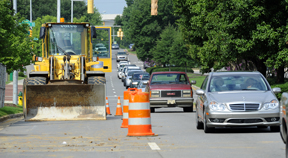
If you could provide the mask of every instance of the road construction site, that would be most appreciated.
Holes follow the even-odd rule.
[[[115,54],[118,50],[113,50],[112,59],[112,73],[106,73],[106,94],[111,112],[111,115],[107,115],[107,120],[56,121],[25,122],[23,118],[17,118],[8,120],[0,124],[0,158],[10,157],[76,157],[87,157],[140,158],[149,157],[153,158],[200,157],[242,158],[244,157],[249,158],[262,157],[260,158],[284,157],[285,147],[278,132],[270,132],[269,128],[244,127],[240,128],[219,128],[214,133],[206,134],[201,130],[196,130],[195,112],[184,113],[182,108],[168,108],[156,109],[155,113],[151,113],[151,120],[152,130],[155,135],[146,137],[136,136],[127,136],[128,132],[128,128],[121,128],[122,122],[122,116],[115,116],[117,107],[118,97],[120,97],[120,102],[123,106],[123,92],[126,90],[121,81],[117,77]],[[130,54],[129,56],[131,63],[142,67],[143,63],[138,60],[136,56]]]

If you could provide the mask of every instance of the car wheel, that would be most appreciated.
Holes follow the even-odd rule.
[[[273,132],[280,132],[280,126],[270,126],[270,131]]]
[[[126,89],[128,89],[128,86],[126,86]]]
[[[213,132],[215,128],[213,127],[208,127],[207,124],[206,113],[204,113],[204,122],[203,120],[204,124],[203,123],[204,127],[204,132],[207,133],[212,133]]]
[[[285,152],[286,155],[286,158],[288,158],[288,143],[286,141],[285,149],[286,154]],[[288,139],[288,135],[287,134],[286,140]]]
[[[200,122],[199,119],[197,108],[196,109],[196,128],[199,129],[203,129],[203,122]]]
[[[150,112],[153,113],[155,112],[155,108],[151,107],[150,108]]]
[[[183,110],[185,112],[193,112],[193,106],[191,107],[184,107]]]

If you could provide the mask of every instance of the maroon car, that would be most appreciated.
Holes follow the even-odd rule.
[[[168,71],[170,72],[155,72],[151,74],[148,84],[145,91],[150,93],[150,108],[151,112],[155,112],[155,108],[175,107],[179,107],[183,108],[184,112],[193,112],[193,92],[191,86],[191,85],[196,83],[196,81],[191,81],[191,83],[190,82],[188,77],[186,73],[184,72]]]

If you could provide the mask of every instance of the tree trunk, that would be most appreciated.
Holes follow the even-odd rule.
[[[277,76],[277,83],[284,83],[284,72],[285,74],[284,70],[284,66],[279,67],[277,70],[276,68]]]
[[[266,69],[267,69],[266,65],[265,65],[263,60],[255,59],[257,60],[252,60],[255,65],[257,69],[258,72],[259,70],[260,74],[261,72],[263,76],[266,77]]]

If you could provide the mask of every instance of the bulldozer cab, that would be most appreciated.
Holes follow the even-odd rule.
[[[53,25],[47,29],[48,33],[48,42],[47,40],[48,48],[48,55],[62,55],[66,54],[73,55],[86,55],[86,52],[88,52],[89,44],[88,46],[89,41],[88,34],[88,28],[83,25],[76,24],[64,25],[55,24]]]

